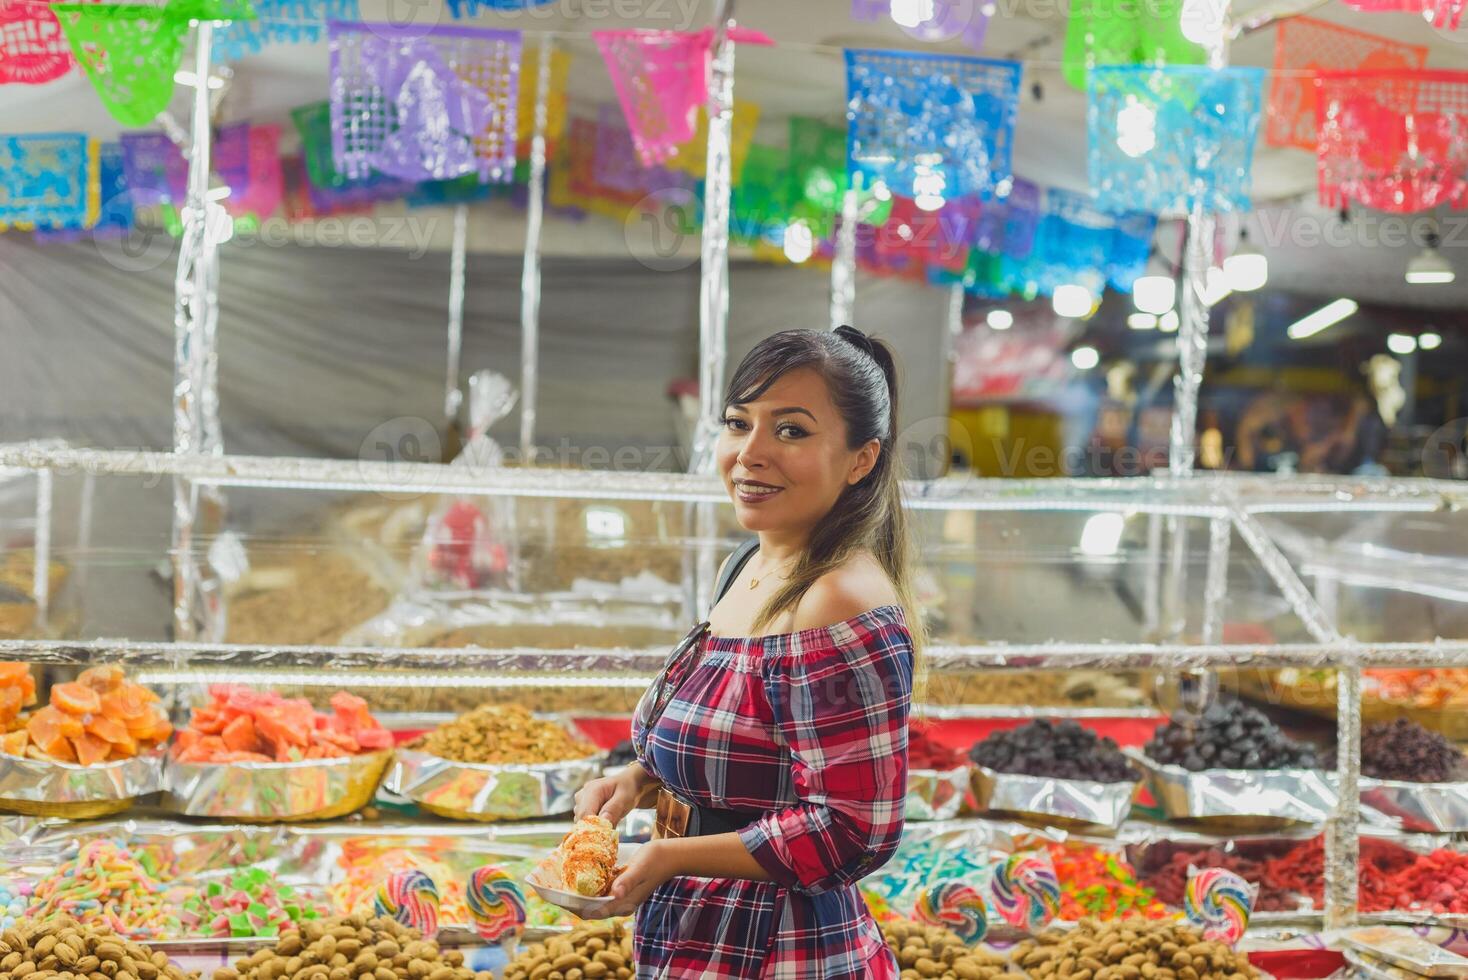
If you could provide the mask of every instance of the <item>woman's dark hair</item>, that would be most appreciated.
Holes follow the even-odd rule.
[[[854,451],[875,438],[880,444],[875,466],[862,480],[845,488],[830,512],[814,527],[807,546],[783,585],[761,611],[754,626],[757,630],[793,608],[821,576],[842,566],[856,552],[869,549],[885,569],[905,609],[916,644],[922,631],[911,588],[911,547],[901,498],[899,464],[895,453],[897,390],[895,363],[889,346],[846,325],[831,332],[801,329],[778,332],[757,344],[741,362],[731,378],[724,400],[725,408],[755,401],[785,373],[806,367],[821,375],[847,428],[847,446]]]

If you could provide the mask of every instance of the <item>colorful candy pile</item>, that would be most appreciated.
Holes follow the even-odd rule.
[[[864,879],[860,884],[869,905],[880,918],[889,913],[890,907],[896,905],[901,914],[911,913],[914,902],[923,891],[940,882],[951,881],[986,887],[991,877],[991,868],[986,855],[976,853],[962,843],[941,836],[925,839],[905,838],[893,856],[880,870]]]
[[[23,727],[24,723],[20,716],[22,709],[36,704],[36,683],[29,664],[17,662],[0,663],[0,733],[9,733]]]
[[[328,910],[304,898],[290,885],[276,881],[273,875],[259,867],[236,872],[227,882],[211,881],[185,901],[179,917],[186,934],[220,937],[274,937],[285,928],[322,917]]]
[[[1061,888],[1061,919],[1078,920],[1089,917],[1105,920],[1138,916],[1150,919],[1168,918],[1171,914],[1152,887],[1141,883],[1133,867],[1120,856],[1097,847],[1079,842],[1050,843],[1049,850]]]
[[[37,883],[27,917],[40,920],[55,915],[69,915],[83,925],[105,927],[121,935],[142,939],[178,936],[181,924],[176,912],[187,897],[187,890],[172,887],[158,876],[162,873],[149,854],[140,859],[108,841],[99,839],[84,844],[75,857],[62,863],[53,874]]]
[[[157,704],[160,698],[146,687],[127,681],[121,667],[103,666],[85,670],[75,682],[54,685],[50,693],[50,704],[32,713],[24,726],[0,737],[0,749],[8,754],[85,765],[130,758],[168,740],[173,728]],[[12,678],[23,692],[30,673],[27,667],[24,680],[12,670]],[[14,683],[0,690],[17,692]],[[17,695],[13,693],[2,696],[12,702]],[[34,700],[34,682],[28,687]]]
[[[12,882],[0,881],[0,930],[9,929],[24,913],[34,888],[28,882],[20,881]]]
[[[274,692],[262,692],[238,685],[216,685],[210,688],[210,703],[196,709],[187,728],[180,732],[174,749],[177,760],[188,763],[291,762],[313,759],[341,758],[392,747],[392,736],[370,713],[364,700],[344,691],[331,697],[332,715],[320,713],[306,699],[286,699]]]
[[[928,727],[918,724],[912,724],[909,729],[908,754],[908,764],[910,769],[922,769],[946,771],[962,767],[966,761],[962,752],[935,739]]]
[[[1189,868],[1221,868],[1234,872],[1252,884],[1259,885],[1253,911],[1295,911],[1300,907],[1299,897],[1291,891],[1280,888],[1265,881],[1265,861],[1253,859],[1214,847],[1174,851],[1168,861],[1143,876],[1144,883],[1154,891],[1158,900],[1176,909],[1183,906]]]

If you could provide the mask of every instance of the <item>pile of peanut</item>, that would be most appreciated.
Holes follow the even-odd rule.
[[[57,915],[39,919],[21,919],[0,936],[0,975],[17,980],[28,977],[34,980],[197,980],[198,973],[186,974],[169,960],[167,954],[124,939],[109,930],[80,924],[68,916]]]
[[[555,762],[586,758],[596,753],[596,746],[575,737],[562,725],[536,718],[520,705],[484,705],[441,726],[433,732],[411,743],[409,747],[452,761],[485,764],[526,764]]]
[[[951,931],[914,922],[897,921],[882,924],[883,937],[896,956],[900,967],[902,980],[917,980],[921,978],[939,978],[943,980],[994,980],[1005,975],[1005,959],[987,950],[969,947]]]
[[[390,918],[355,915],[306,922],[297,930],[284,933],[273,947],[260,950],[214,973],[214,980],[494,980],[490,972],[477,973],[465,967],[463,955],[459,950],[441,951],[437,943],[423,938],[420,930],[409,928]]]
[[[503,980],[627,980],[634,975],[631,929],[627,920],[602,920],[583,924],[567,935],[553,938],[530,946],[508,965],[503,975]]]
[[[1087,918],[1071,930],[1052,930],[1014,947],[1012,959],[1029,977],[1074,980],[1258,980],[1259,974],[1244,955],[1219,942],[1205,941],[1196,929],[1179,923],[1131,919],[1103,922]]]

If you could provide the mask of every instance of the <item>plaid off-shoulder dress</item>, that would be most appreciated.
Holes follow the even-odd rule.
[[[703,636],[698,657],[668,679],[677,691],[650,730],[634,725],[634,739],[644,766],[680,797],[706,807],[765,812],[740,832],[741,839],[773,881],[677,877],[661,885],[637,911],[634,930],[636,976],[641,979],[768,978],[787,980],[898,978],[899,969],[854,883],[889,859],[902,835],[907,778],[907,735],[913,671],[913,644],[900,606],[883,606],[836,625],[758,638]]]

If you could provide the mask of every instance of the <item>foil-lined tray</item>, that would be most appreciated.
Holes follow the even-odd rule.
[[[959,816],[969,784],[968,766],[948,770],[920,769],[909,769],[905,819],[911,821],[949,820]]]
[[[170,758],[165,768],[166,804],[171,811],[189,816],[228,819],[243,822],[291,822],[335,819],[354,812],[369,803],[393,754],[389,749],[342,758],[280,763],[183,763]]]
[[[8,754],[0,754],[0,810],[27,815],[87,819],[116,814],[130,807],[135,799],[159,792],[163,787],[163,749],[126,759],[89,766],[32,759]]]
[[[981,765],[974,765],[972,773],[972,785],[977,803],[981,810],[997,815],[1014,817],[1024,820],[1038,820],[1050,825],[1116,830],[1129,813],[1138,782],[1106,783],[997,772]]]
[[[1194,772],[1177,765],[1159,763],[1137,750],[1127,749],[1125,753],[1142,768],[1149,789],[1169,820],[1201,821],[1259,830],[1296,823],[1323,823],[1332,813],[1339,797],[1334,774],[1322,770],[1300,769],[1265,770],[1213,769]]]
[[[1468,782],[1430,783],[1375,779],[1363,776],[1358,780],[1362,815],[1368,823],[1413,832],[1453,832],[1468,831]]]
[[[384,785],[388,790],[416,803],[426,811],[446,818],[485,821],[519,820],[572,813],[575,792],[602,773],[605,752],[577,760],[538,764],[510,764],[494,765],[457,762],[414,749],[399,749]]]

